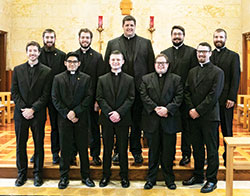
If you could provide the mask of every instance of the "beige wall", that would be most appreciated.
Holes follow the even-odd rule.
[[[248,0],[242,0],[242,33],[245,33],[250,32],[250,1]]]
[[[11,34],[9,44],[7,67],[12,68],[26,60],[24,48],[27,42],[31,40],[36,40],[42,44],[41,33],[46,28],[53,28],[57,33],[57,47],[67,52],[79,48],[77,34],[80,28],[87,27],[93,31],[94,37],[92,47],[98,51],[98,32],[96,31],[97,25],[98,15],[102,15],[104,20],[104,29],[103,36],[104,42],[102,54],[106,53],[105,52],[107,41],[122,34],[121,21],[123,17],[119,8],[120,4],[120,0],[55,0],[51,1],[37,0],[0,0],[0,5],[8,5],[8,11],[11,1],[11,21],[9,18],[9,11],[2,14],[7,18],[6,27],[1,25],[1,29],[6,28]],[[242,31],[247,31],[250,25],[249,20],[245,19],[249,26],[242,25],[242,20],[241,10],[243,10],[243,15],[248,16],[250,4],[249,0],[193,0],[189,1],[185,0],[133,0],[133,9],[131,14],[137,18],[137,34],[149,38],[151,37],[147,29],[149,25],[149,15],[155,16],[155,23],[154,42],[153,46],[156,54],[167,47],[171,46],[170,33],[171,27],[176,24],[184,26],[186,30],[186,34],[185,43],[194,47],[201,41],[207,41],[212,44],[212,34],[216,28],[220,27],[226,29],[228,33],[228,39],[227,46],[233,50],[241,53],[241,35]],[[0,24],[4,21],[1,16]]]

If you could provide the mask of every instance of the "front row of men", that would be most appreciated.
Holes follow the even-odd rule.
[[[200,191],[205,193],[213,191],[216,187],[217,179],[216,177],[219,165],[218,148],[219,105],[218,101],[224,85],[224,72],[209,61],[211,54],[211,46],[204,41],[197,46],[197,58],[200,65],[190,70],[184,90],[180,76],[170,72],[168,57],[164,54],[158,55],[155,60],[155,72],[143,76],[139,89],[143,105],[142,120],[142,126],[149,145],[149,169],[145,189],[151,189],[156,183],[157,171],[160,163],[163,171],[166,185],[170,189],[176,189],[173,165],[176,141],[176,134],[181,128],[179,108],[183,100],[183,93],[192,132],[192,141],[195,165],[195,170],[192,178],[183,182],[183,185],[193,185],[204,181],[203,171],[205,156],[204,144],[206,144],[208,164],[206,177],[207,181]],[[39,62],[40,47],[37,42],[29,42],[26,47],[28,62],[14,68],[12,88],[12,95],[16,105],[14,118],[17,141],[17,159],[18,177],[15,183],[16,186],[22,186],[27,178],[27,158],[26,145],[28,138],[28,131],[30,127],[35,145],[34,162],[34,185],[40,187],[43,183],[42,174],[44,155],[43,145],[46,116],[46,105],[50,97],[51,85],[53,77],[50,69]],[[88,139],[88,110],[93,98],[92,81],[89,76],[78,69],[81,63],[79,54],[71,52],[66,55],[64,63],[67,70],[57,75],[54,79],[52,87],[52,101],[58,113],[58,123],[61,153],[60,166],[60,181],[58,186],[61,190],[69,185],[69,172],[74,140],[80,156],[80,169],[83,183],[90,187],[96,186],[89,176]],[[96,98],[101,110],[99,121],[102,127],[104,149],[103,158],[103,177],[98,185],[103,188],[109,184],[111,173],[111,163],[113,144],[115,133],[119,156],[121,183],[123,188],[129,187],[128,172],[128,140],[129,128],[132,124],[131,110],[135,97],[134,78],[121,71],[124,60],[123,54],[117,50],[113,50],[110,55],[109,62],[112,71],[98,78]]]

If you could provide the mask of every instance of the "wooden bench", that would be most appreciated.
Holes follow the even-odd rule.
[[[227,145],[227,151],[226,170],[226,196],[232,196],[233,194],[233,170],[236,169],[249,169],[250,167],[250,162],[233,162],[234,151],[236,147],[250,147],[250,137],[225,137],[224,140]]]
[[[242,114],[243,120],[243,128],[247,128],[247,118],[249,111],[250,105],[248,105],[248,99],[250,99],[250,95],[238,95],[237,98],[237,120],[239,124],[241,122],[240,118]]]
[[[4,127],[5,123],[5,108],[6,108],[4,104],[0,104],[0,113],[1,123]]]
[[[11,123],[11,119],[13,119],[14,111],[15,106],[14,101],[11,100],[11,92],[0,92],[0,94],[2,105],[3,103],[6,107],[7,121],[7,123]]]

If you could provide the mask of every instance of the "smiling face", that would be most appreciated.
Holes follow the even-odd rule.
[[[123,25],[124,35],[127,37],[131,37],[135,35],[135,32],[136,26],[133,20],[127,20],[129,21],[125,21]]]
[[[67,60],[65,61],[64,62],[65,66],[66,66],[68,71],[76,71],[80,65],[80,62],[77,57],[73,56],[69,56]]]
[[[46,32],[43,37],[43,42],[46,47],[50,48],[54,46],[55,46],[55,44],[56,38],[54,33],[52,32]]]
[[[123,55],[121,54],[111,54],[110,56],[109,63],[111,67],[111,69],[113,72],[117,72],[117,71],[121,70],[122,66],[124,63]]]
[[[29,62],[35,62],[38,58],[40,54],[38,47],[33,45],[29,45],[31,46],[28,46],[26,52]]]
[[[215,32],[213,36],[213,40],[215,47],[219,49],[224,47],[226,42],[226,36],[225,32],[221,31],[222,32]]]
[[[80,36],[79,37],[79,44],[80,44],[82,48],[86,49],[87,48],[91,45],[91,40],[92,42],[91,36],[89,32],[81,32]]]
[[[210,47],[206,46],[199,45],[197,49],[197,56],[199,63],[203,63],[201,64],[209,62],[209,59],[212,53],[209,48]]]
[[[177,29],[173,29],[171,36],[171,39],[174,46],[180,46],[184,41],[184,37],[185,37],[183,32],[179,29],[175,28]]]
[[[163,74],[167,72],[169,65],[169,64],[166,59],[167,58],[165,58],[162,56],[161,56],[157,58],[155,62],[155,71],[159,74]]]

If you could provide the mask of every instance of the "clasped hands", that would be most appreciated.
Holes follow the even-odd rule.
[[[67,117],[68,119],[74,123],[78,122],[79,118],[76,118],[75,112],[72,110],[68,112]]]
[[[21,109],[23,117],[28,120],[32,119],[33,117],[34,119],[34,110],[31,108],[23,108],[25,109]]]
[[[115,111],[112,111],[108,113],[109,117],[110,120],[114,123],[116,123],[120,121],[121,120],[120,115],[119,113]]]
[[[159,106],[155,107],[154,111],[156,112],[158,116],[162,117],[166,117],[164,118],[168,117],[168,109],[166,107],[162,106]]]
[[[194,108],[190,110],[189,113],[190,117],[193,119],[199,118],[200,116],[198,112],[197,113],[196,108],[195,110]]]

